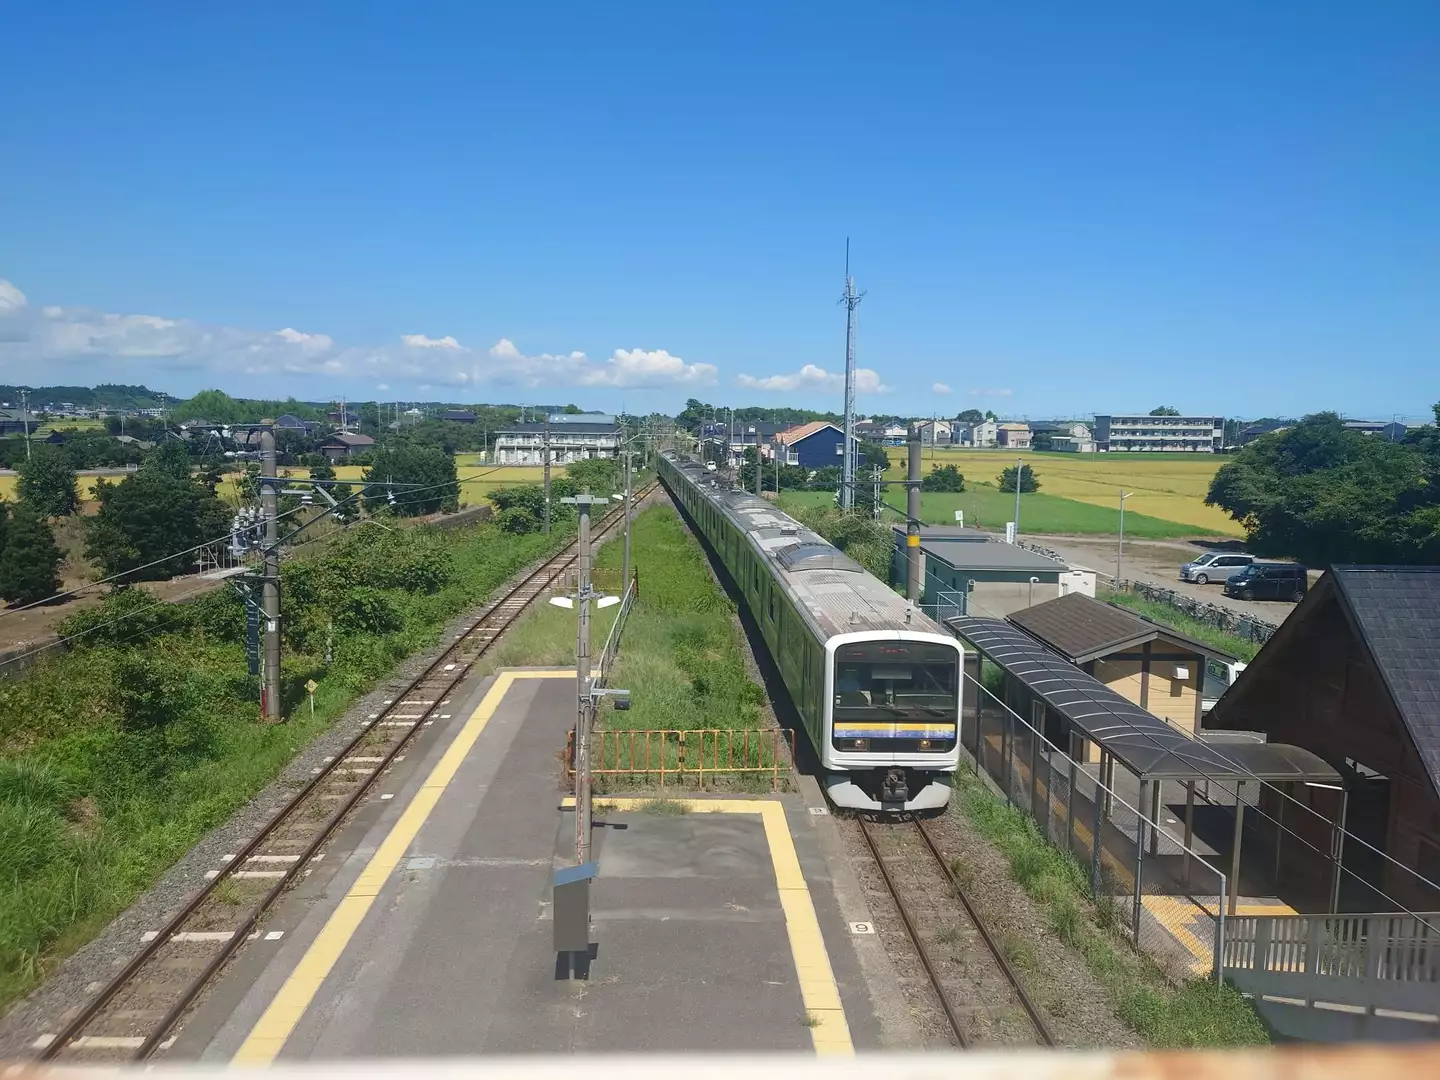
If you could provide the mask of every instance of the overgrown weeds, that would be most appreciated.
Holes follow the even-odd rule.
[[[84,942],[206,833],[275,776],[299,749],[406,656],[435,642],[444,623],[568,537],[506,536],[490,525],[443,532],[423,527],[347,534],[284,564],[285,648],[282,684],[291,719],[280,726],[260,723],[257,681],[246,672],[244,604],[232,590],[220,589],[185,605],[156,603],[149,594],[123,589],[64,624],[65,633],[85,632],[68,653],[37,664],[21,677],[0,680],[0,1006],[27,991],[53,961]],[[304,682],[319,681],[313,717],[304,703]]]
[[[1149,957],[1138,951],[1119,932],[1124,920],[1112,897],[1094,898],[1083,870],[1073,857],[1050,844],[1033,821],[1021,811],[1009,806],[979,779],[962,770],[954,774],[959,807],[982,834],[1006,856],[1015,879],[1034,900],[1054,933],[1077,951],[1108,990],[1117,1016],[1153,1046],[1186,1048],[1260,1045],[1269,1042],[1265,1028],[1247,1001],[1233,987],[1217,985],[1212,979],[1194,978],[1177,987]]]

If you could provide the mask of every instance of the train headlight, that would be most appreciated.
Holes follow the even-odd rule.
[[[855,750],[862,751],[868,750],[869,746],[869,740],[864,738],[850,740],[850,747]]]
[[[923,751],[932,749],[932,740],[928,739],[921,739],[918,744],[918,749]]]

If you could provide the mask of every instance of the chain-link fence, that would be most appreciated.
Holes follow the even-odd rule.
[[[962,741],[972,756],[974,773],[985,772],[1011,804],[1029,816],[1050,843],[1071,855],[1093,894],[1101,920],[1127,932],[1138,945],[1178,977],[1218,976],[1225,918],[1226,875],[1164,827],[1153,813],[1142,810],[1143,797],[1117,789],[1115,778],[1103,776],[1099,763],[1083,761],[1078,739],[1074,757],[992,691],[966,673],[967,693],[976,703],[966,708],[962,724]]]

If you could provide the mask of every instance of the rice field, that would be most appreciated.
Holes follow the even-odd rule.
[[[1134,493],[1126,500],[1127,526],[1132,513],[1187,526],[1196,534],[1244,536],[1242,527],[1220,509],[1205,505],[1204,499],[1215,472],[1228,459],[1212,455],[1147,454],[1081,454],[926,448],[922,464],[925,472],[938,465],[955,464],[966,478],[968,489],[981,482],[994,488],[999,471],[1021,459],[1036,471],[1042,494],[1117,511],[1120,492]],[[892,464],[886,479],[905,479],[904,448],[890,450]]]
[[[466,463],[465,459],[476,455],[458,455],[457,468],[461,484],[461,505],[481,505],[491,491],[503,487],[542,482],[544,469],[539,466],[491,466]],[[220,496],[228,501],[238,502],[237,481],[242,474],[237,472],[225,475],[219,490]],[[365,470],[363,466],[342,465],[335,468],[337,481],[359,482]],[[13,475],[0,475],[0,498],[15,501],[18,478]],[[93,501],[95,484],[98,478],[93,476],[80,476],[79,485],[83,501]],[[301,467],[286,467],[281,469],[282,475],[299,479],[308,477],[309,469]],[[564,466],[552,466],[552,478],[564,475]],[[117,475],[106,479],[119,482],[124,476]]]

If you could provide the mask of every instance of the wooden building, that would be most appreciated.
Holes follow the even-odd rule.
[[[1178,632],[1077,592],[1008,614],[1007,621],[1128,700],[1192,737],[1200,727],[1203,706],[1202,691],[1206,658],[1223,654]],[[1072,755],[1083,761],[1098,761],[1098,749],[1094,744],[1072,748]]]
[[[1365,881],[1414,910],[1440,911],[1440,894],[1365,846],[1369,845],[1433,882],[1440,882],[1440,567],[1349,567],[1335,567],[1322,577],[1207,716],[1206,728],[1264,732],[1270,739],[1311,749],[1344,775],[1344,792],[1309,786],[1293,794],[1329,818],[1342,797],[1348,802],[1348,830],[1363,842],[1345,845],[1342,907],[1352,910],[1385,910],[1384,901]],[[1312,838],[1324,847],[1331,839],[1323,833]],[[1287,821],[1309,817],[1294,813]]]

